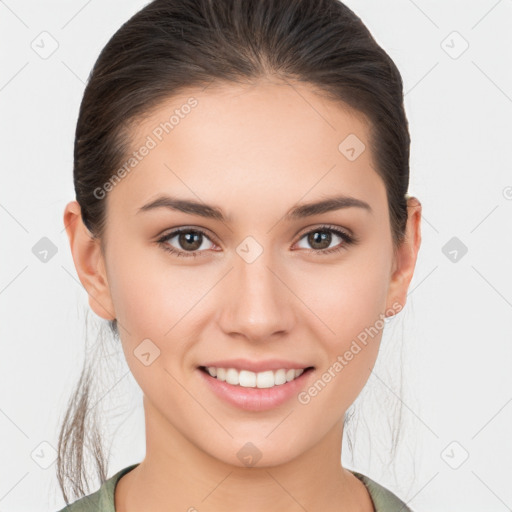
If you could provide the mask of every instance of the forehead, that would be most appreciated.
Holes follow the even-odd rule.
[[[123,201],[134,212],[146,201],[166,191],[175,196],[180,194],[210,203],[228,202],[236,208],[237,199],[245,207],[280,203],[287,207],[301,200],[309,200],[335,191],[359,197],[369,202],[385,200],[385,187],[376,172],[368,137],[369,126],[364,116],[340,102],[334,102],[317,93],[312,87],[302,83],[263,81],[252,85],[224,84],[192,89],[169,98],[138,122],[131,134],[132,143],[130,151],[138,154],[125,176],[112,192],[112,201]],[[346,152],[347,148],[357,151],[355,160],[353,152]]]

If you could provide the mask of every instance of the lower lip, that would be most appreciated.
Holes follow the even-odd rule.
[[[199,373],[210,388],[215,394],[232,405],[248,411],[262,411],[271,409],[279,406],[298,394],[305,384],[313,372],[313,368],[305,371],[298,377],[293,380],[281,385],[275,386],[271,388],[250,388],[237,385],[232,385],[211,376],[205,371],[198,369]]]

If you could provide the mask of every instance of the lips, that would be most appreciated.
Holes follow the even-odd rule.
[[[203,367],[198,367],[197,374],[203,383],[219,398],[226,403],[242,410],[256,412],[267,411],[281,406],[297,397],[297,394],[309,384],[316,374],[312,366],[306,368],[298,377],[284,383],[270,387],[248,387],[237,385],[233,385],[210,375]],[[207,364],[233,364],[234,360],[228,361],[218,361]],[[268,365],[270,361],[265,361],[264,364]],[[279,361],[279,365],[283,365],[283,361]],[[260,367],[263,362],[258,363]],[[287,362],[285,366],[291,363]]]

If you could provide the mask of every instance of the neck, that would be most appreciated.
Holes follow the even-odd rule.
[[[343,427],[342,419],[314,446],[290,460],[274,465],[264,465],[264,453],[255,466],[248,467],[233,465],[213,457],[193,444],[154,410],[147,410],[153,407],[145,398],[146,438],[146,457],[139,465],[120,479],[116,488],[115,496],[116,510],[127,512],[146,509],[156,512],[172,509],[194,512],[205,510],[213,512],[229,510],[235,512],[274,512],[285,510],[292,512],[334,511],[339,512],[374,512],[371,499],[363,483],[341,465],[341,454]]]

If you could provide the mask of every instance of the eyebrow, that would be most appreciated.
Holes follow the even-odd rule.
[[[172,197],[165,195],[161,195],[154,200],[137,209],[137,213],[153,210],[159,208],[164,208],[213,219],[225,222],[230,222],[229,218],[225,217],[221,209],[216,206],[198,202],[191,200]],[[350,196],[343,195],[339,195],[315,202],[302,204],[296,206],[286,213],[284,217],[288,221],[300,219],[341,209],[353,207],[361,208],[373,214],[371,206],[366,202]]]

